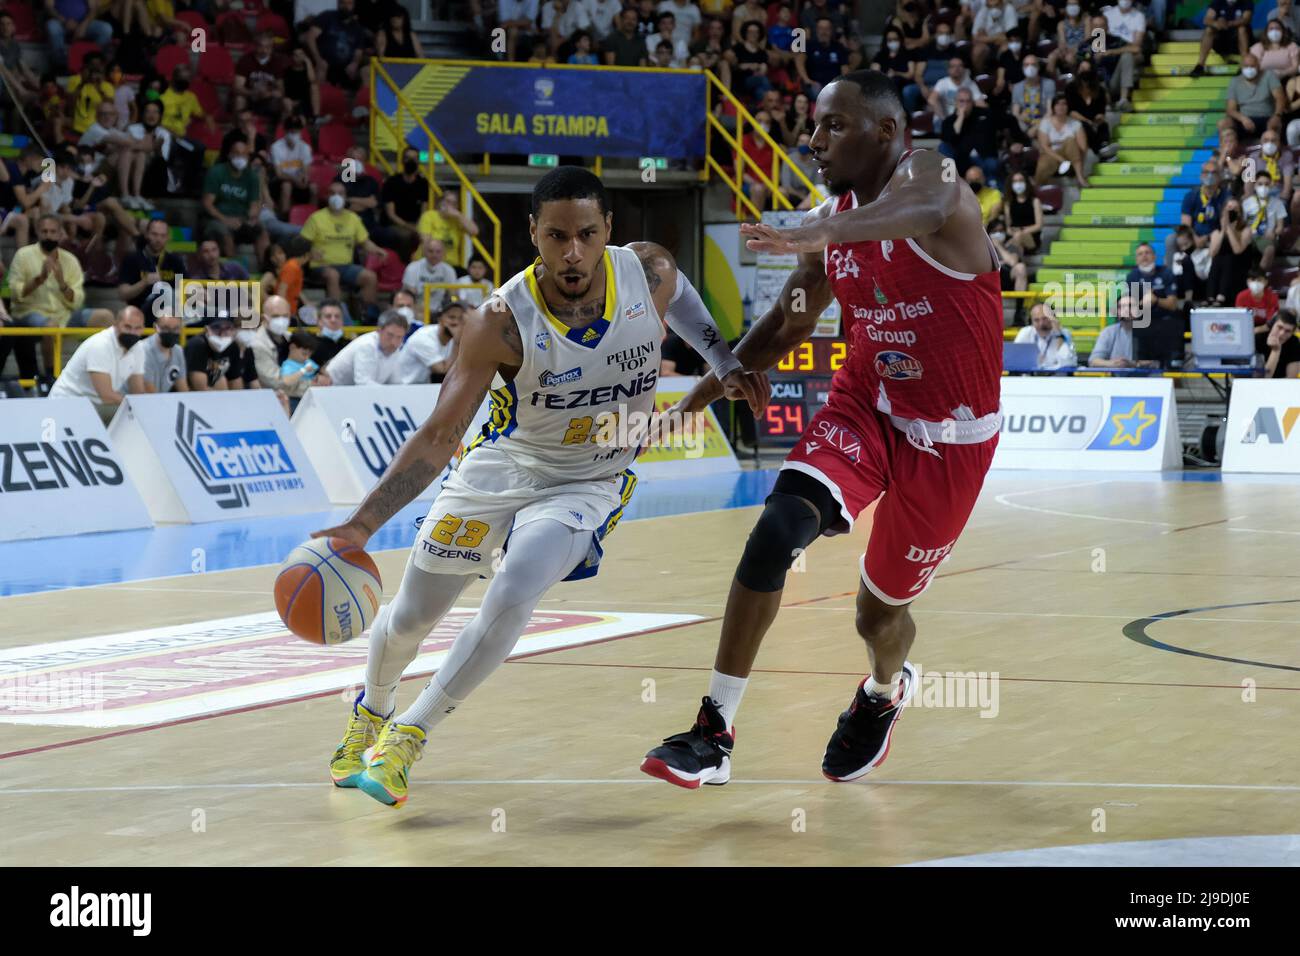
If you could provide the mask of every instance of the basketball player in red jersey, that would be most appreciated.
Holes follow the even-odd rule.
[[[767,370],[809,336],[833,295],[841,306],[849,348],[828,399],[787,459],[748,541],[730,590],[711,685],[693,728],[650,750],[640,769],[684,788],[728,782],[735,716],[761,642],[779,610],[785,576],[796,556],[820,536],[848,531],[862,510],[880,497],[859,572],[856,626],[868,649],[872,665],[829,741],[821,768],[830,780],[860,779],[885,759],[896,720],[915,690],[916,672],[906,659],[916,632],[908,605],[925,591],[968,520],[993,456],[1001,421],[1002,315],[997,255],[984,229],[979,202],[950,162],[932,151],[904,149],[905,112],[892,81],[877,71],[846,73],[823,88],[817,100],[811,150],[832,196],[791,230],[749,224],[740,226],[751,250],[800,255],[778,303],[754,325],[735,352],[748,370]],[[710,374],[680,404],[681,411],[701,409],[725,393]]]

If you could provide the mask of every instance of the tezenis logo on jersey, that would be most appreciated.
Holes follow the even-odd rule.
[[[899,351],[885,351],[877,353],[874,364],[875,371],[880,377],[895,380],[921,379],[923,368],[921,362],[907,353]]]
[[[539,378],[539,382],[542,387],[548,388],[566,384],[580,380],[582,376],[582,367],[575,367],[571,369],[557,374],[549,371],[544,372]]]
[[[536,392],[531,394],[530,404],[535,407],[539,406],[549,409],[568,409],[607,404],[625,398],[632,398],[654,389],[658,378],[658,370],[649,369],[640,373],[630,383],[599,387],[592,389],[582,389],[560,394]]]
[[[1241,440],[1242,444],[1253,444],[1260,441],[1270,444],[1282,444],[1288,439],[1300,414],[1300,407],[1289,407],[1282,409],[1266,406],[1262,406],[1256,410]]]

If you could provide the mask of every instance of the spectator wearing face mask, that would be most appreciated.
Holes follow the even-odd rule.
[[[992,107],[1005,107],[1011,100],[1013,87],[1025,79],[1026,75],[1024,68],[1032,53],[1027,55],[1023,31],[1018,27],[1007,34],[1007,46],[999,52],[993,63],[994,88],[988,98]],[[1038,72],[1038,62],[1036,57],[1033,61],[1035,76]]]
[[[1028,255],[1034,254],[1039,248],[1043,223],[1043,208],[1028,177],[1021,173],[1016,173],[1011,176],[1004,199],[1004,207],[1008,225],[1008,242],[1023,254]]]
[[[343,304],[335,299],[324,299],[319,306],[316,315],[317,326],[314,331],[318,338],[318,345],[311,358],[322,368],[347,345],[342,332],[345,322]]]
[[[191,336],[184,347],[184,355],[190,389],[196,391],[223,390],[240,390],[244,388],[241,354],[235,338],[235,326],[229,316],[219,315],[208,319],[205,323],[206,328],[203,334]]]
[[[780,183],[782,191],[796,209],[809,209],[812,205],[812,194],[806,184],[794,173],[794,168],[800,170],[809,181],[816,185],[816,163],[811,154],[810,139],[808,133],[801,133],[796,148],[787,154],[790,164],[782,164]]]
[[[1250,48],[1250,52],[1259,62],[1259,68],[1265,72],[1273,73],[1283,85],[1300,71],[1300,48],[1280,21],[1271,18],[1261,39]]]
[[[1126,283],[1138,306],[1149,311],[1153,321],[1165,321],[1178,320],[1182,317],[1176,313],[1179,306],[1176,283],[1171,271],[1164,265],[1158,265],[1154,248],[1150,243],[1142,242],[1136,249],[1136,265],[1126,276]]]
[[[1252,240],[1260,258],[1259,265],[1266,272],[1271,268],[1277,253],[1277,244],[1286,227],[1287,208],[1272,191],[1272,179],[1266,171],[1258,170],[1249,194],[1242,200],[1242,212],[1252,231]]]
[[[1080,3],[1072,0],[1062,7],[1064,14],[1057,24],[1055,35],[1057,46],[1048,57],[1047,68],[1049,72],[1058,75],[1063,73],[1076,74],[1080,61],[1078,52],[1088,38],[1088,19]]]
[[[1287,110],[1281,84],[1277,76],[1270,72],[1260,73],[1258,57],[1248,53],[1242,60],[1240,74],[1231,80],[1227,89],[1226,115],[1232,119],[1246,136],[1253,137],[1261,135],[1263,131],[1273,125],[1280,127],[1282,114]]]
[[[1211,236],[1210,249],[1213,258],[1210,275],[1207,281],[1207,297],[1213,303],[1221,306],[1233,301],[1240,290],[1245,287],[1245,277],[1248,269],[1257,262],[1254,244],[1255,232],[1251,219],[1243,216],[1241,202],[1235,198],[1229,198],[1224,205],[1220,228]]]
[[[1014,6],[1006,0],[985,0],[983,6],[975,13],[970,30],[972,42],[972,63],[975,70],[980,73],[988,72],[988,66],[994,55],[1006,48],[1008,34],[1017,28],[1018,19]]]
[[[304,122],[300,117],[291,117],[284,123],[285,135],[271,145],[270,156],[272,165],[270,187],[277,200],[277,209],[281,217],[287,219],[293,204],[298,203],[316,204],[318,191],[308,176],[313,154],[311,147],[303,137]]]
[[[935,25],[934,31],[930,44],[919,52],[923,61],[936,60],[947,60],[955,55],[962,60],[964,67],[969,67],[969,45],[959,48],[955,47],[956,37],[951,24],[944,22],[940,22]]]
[[[413,333],[425,325],[423,305],[418,304],[414,295],[405,289],[399,289],[392,295],[392,310],[406,319],[408,324],[407,335],[408,340]]]
[[[137,342],[133,349],[141,353],[143,392],[150,393],[189,392],[183,350],[179,344],[182,324],[180,318],[174,315],[161,315],[154,320],[154,334]]]
[[[1278,296],[1267,284],[1265,270],[1255,266],[1247,274],[1247,288],[1238,293],[1234,303],[1234,307],[1252,310],[1254,329],[1256,334],[1267,329],[1268,325],[1277,313],[1280,305]]]
[[[1218,229],[1224,205],[1230,197],[1229,191],[1223,183],[1218,166],[1211,158],[1201,165],[1201,184],[1187,192],[1182,200],[1180,222],[1192,230],[1194,246],[1199,250],[1208,248],[1213,234]],[[1172,267],[1175,237],[1171,234],[1166,240],[1166,264]]]
[[[930,108],[935,117],[935,132],[941,132],[944,121],[956,112],[958,93],[964,89],[970,96],[973,104],[980,107],[986,107],[987,103],[960,58],[954,56],[948,60],[947,75],[934,84],[927,101]]]
[[[112,325],[94,334],[80,344],[50,390],[49,398],[88,398],[106,425],[110,421],[126,395],[143,393],[143,354],[134,348],[141,338],[144,326],[143,315],[138,308],[127,306],[119,312]]]
[[[283,109],[285,94],[283,78],[290,68],[291,61],[288,55],[276,51],[274,33],[264,32],[257,36],[254,49],[243,55],[236,66],[234,90],[248,96],[253,107],[263,115],[274,118],[279,117]]]
[[[1273,193],[1290,209],[1291,214],[1294,219],[1297,209],[1293,184],[1296,163],[1295,157],[1291,150],[1281,145],[1281,136],[1275,128],[1265,132],[1258,146],[1248,151],[1248,155],[1254,156],[1257,168],[1267,173],[1271,181]]]
[[[1056,83],[1051,79],[1040,76],[1040,66],[1037,57],[1031,54],[1025,57],[1022,69],[1024,78],[1012,87],[1010,98],[1012,114],[1016,119],[1026,136],[1037,137],[1040,123],[1047,114],[1049,105],[1056,95]]]
[[[249,167],[248,144],[239,140],[232,144],[226,161],[218,163],[209,170],[204,181],[202,205],[210,218],[204,229],[204,237],[217,241],[223,255],[233,256],[236,242],[253,242],[259,259],[270,241],[259,220],[261,201],[261,181],[255,170]]]
[[[284,389],[290,397],[301,397],[308,383],[297,380],[300,387],[296,389],[283,384],[281,380],[280,367],[288,356],[289,340],[292,334],[291,308],[287,300],[277,295],[271,295],[262,304],[262,320],[253,337],[252,347],[256,372],[262,386],[269,389]]]
[[[1210,271],[1211,259],[1208,247],[1196,248],[1195,235],[1190,225],[1180,224],[1173,235],[1174,247],[1170,269],[1175,279],[1176,292],[1181,302],[1199,302],[1205,299],[1205,283]]]
[[[1002,195],[997,189],[989,187],[986,183],[983,169],[977,166],[971,166],[966,170],[965,179],[970,186],[980,205],[983,224],[987,227],[993,220],[1001,215],[1003,203]]]
[[[882,72],[892,80],[909,115],[919,109],[924,99],[924,85],[921,75],[925,66],[922,61],[913,59],[903,47],[902,36],[898,30],[892,28],[886,31],[883,44],[871,63],[871,69]]]
[[[1268,22],[1278,21],[1293,37],[1300,36],[1300,8],[1294,0],[1277,0],[1276,4],[1268,13]]]
[[[429,302],[431,311],[436,312],[440,311],[449,291],[441,286],[457,282],[456,270],[446,261],[446,250],[442,241],[431,236],[423,240],[424,257],[407,265],[403,275],[402,288],[409,292],[419,301],[423,301],[426,285],[435,286],[429,290]]]

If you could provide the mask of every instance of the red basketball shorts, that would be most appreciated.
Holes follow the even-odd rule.
[[[879,497],[866,550],[860,563],[862,582],[879,600],[895,606],[910,603],[927,589],[938,566],[950,553],[973,510],[996,447],[997,435],[975,444],[935,444],[927,451],[922,442],[914,443],[891,419],[847,392],[833,390],[827,404],[817,413],[782,467],[811,475],[831,490],[849,527],[866,507]]]

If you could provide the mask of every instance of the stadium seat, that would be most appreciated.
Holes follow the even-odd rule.
[[[935,116],[928,110],[922,110],[912,113],[908,129],[916,136],[927,137],[934,136],[933,122]]]
[[[387,248],[383,257],[371,254],[366,260],[366,268],[375,273],[378,278],[378,289],[383,292],[394,292],[401,288],[404,270],[404,265],[395,251]]]
[[[253,35],[247,23],[248,9],[239,11],[229,11],[218,17],[216,31],[219,40],[225,44],[236,45],[251,44],[253,40]]]
[[[340,88],[323,80],[319,83],[320,101],[320,115],[325,116],[331,116],[333,123],[346,123],[351,121],[351,112],[345,92]]]
[[[317,186],[318,194],[323,197],[327,195],[329,186],[338,174],[340,170],[336,164],[330,163],[313,162],[308,171],[309,180]]]
[[[975,82],[981,93],[985,97],[989,96],[992,92],[995,85],[995,81],[994,77],[988,74],[980,74],[974,78]]]
[[[204,120],[195,117],[190,123],[186,131],[186,138],[201,145],[207,150],[221,150],[223,136],[220,127],[214,130],[209,128]]]
[[[98,44],[87,41],[76,41],[68,47],[68,61],[69,73],[74,74],[80,72],[84,58],[88,53],[101,52]]]
[[[355,100],[355,108],[363,108],[368,110],[371,104],[371,93],[369,85],[362,85],[357,94]]]
[[[168,45],[159,50],[154,59],[154,67],[157,73],[169,81],[176,66],[183,64],[190,64],[191,58],[190,49],[174,45]]]
[[[227,86],[233,85],[235,76],[235,67],[229,50],[223,45],[210,45],[207,50],[199,57],[198,66],[198,75],[209,80],[214,84]]]
[[[296,204],[291,207],[289,221],[291,225],[299,226],[303,225],[312,214],[316,211],[318,207],[312,204]]]
[[[214,119],[220,122],[225,118],[225,109],[221,98],[210,83],[201,78],[195,78],[190,88],[194,93],[205,113],[212,115]]]
[[[183,10],[175,12],[174,19],[188,24],[192,29],[201,29],[206,33],[209,29],[211,24],[203,14],[194,10]]]
[[[263,32],[271,32],[281,39],[287,41],[292,37],[289,25],[283,17],[273,12],[265,12],[256,17],[255,32],[259,34]]]
[[[346,151],[355,144],[352,128],[341,124],[331,123],[319,129],[317,151],[323,160],[337,163],[346,155]]]
[[[1037,195],[1045,213],[1055,213],[1063,207],[1063,187],[1056,185],[1044,185],[1037,188]]]
[[[35,42],[40,34],[31,8],[28,4],[18,3],[11,6],[6,6],[6,10],[15,21],[15,37],[20,41]]]

